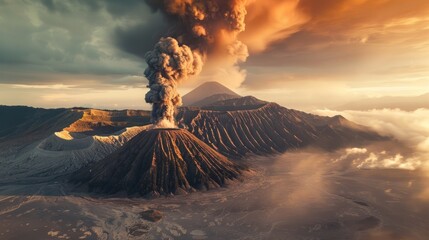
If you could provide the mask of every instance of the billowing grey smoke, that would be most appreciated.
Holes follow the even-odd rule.
[[[244,21],[246,13],[245,5],[247,0],[145,0],[148,4],[165,15],[173,23],[166,39],[162,38],[156,45],[154,49],[145,55],[145,59],[148,65],[145,74],[149,81],[150,90],[146,95],[145,101],[153,104],[152,121],[156,126],[169,127],[174,126],[175,108],[181,104],[181,98],[177,90],[177,84],[189,76],[198,74],[202,68],[202,60],[211,57],[220,57],[224,62],[226,58],[232,59],[233,64],[241,61],[245,61],[248,55],[247,46],[237,40],[237,35],[245,29]]]
[[[237,61],[244,61],[248,56],[247,47],[237,39],[238,33],[245,31],[246,0],[145,0],[153,9],[158,10],[166,16],[170,21],[172,25],[168,34],[194,49],[198,49],[198,51],[205,55],[219,55],[223,56],[228,55],[235,57]]]
[[[202,61],[201,57],[198,53],[193,51],[187,45],[180,45],[176,39],[170,37],[166,38],[162,38],[155,46],[153,50],[146,53],[145,58],[148,66],[144,73],[149,82],[149,91],[145,97],[146,102],[153,104],[152,115],[152,122],[161,127],[175,127],[175,122],[174,118],[176,107],[182,105],[181,97],[177,90],[177,86],[180,81],[185,79],[192,75],[198,74],[202,68]]]

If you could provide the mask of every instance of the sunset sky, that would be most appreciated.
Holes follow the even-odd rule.
[[[246,62],[236,65],[217,63],[206,64],[201,75],[183,83],[179,91],[183,94],[205,81],[219,81],[242,95],[252,95],[265,100],[274,101],[286,106],[305,110],[335,107],[361,98],[387,96],[415,96],[429,92],[429,0],[247,0],[246,30],[239,35],[239,39],[248,46],[250,55]],[[115,1],[111,0],[0,0],[0,105],[27,105],[41,107],[69,107],[76,106],[118,109],[130,108],[147,110],[150,106],[144,102],[147,80],[142,76],[146,65],[142,56],[171,28],[171,23],[157,11],[149,7],[144,0]]]

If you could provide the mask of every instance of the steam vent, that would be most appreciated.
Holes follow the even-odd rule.
[[[239,166],[232,162],[184,129],[172,129],[153,129],[142,132],[117,151],[104,159],[86,168],[79,170],[73,177],[71,181],[87,185],[90,191],[108,194],[112,194],[120,192],[125,192],[130,195],[155,196],[159,195],[176,194],[198,190],[210,189],[222,186],[228,181],[237,178],[241,172]]]

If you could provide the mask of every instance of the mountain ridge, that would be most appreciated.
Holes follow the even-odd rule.
[[[325,117],[286,108],[275,103],[263,101],[251,96],[216,101],[201,107],[183,107],[178,109],[177,122],[180,127],[187,130],[211,148],[231,159],[237,160],[249,155],[262,155],[280,153],[288,150],[309,146],[315,146],[330,150],[345,146],[358,146],[364,142],[381,140],[385,139],[366,127],[355,124],[341,116]],[[0,139],[0,156],[9,159],[16,158],[18,163],[37,161],[44,159],[48,162],[66,154],[70,155],[64,163],[68,167],[64,169],[55,162],[47,166],[46,174],[59,172],[66,173],[84,164],[102,159],[125,144],[141,130],[131,131],[125,135],[117,136],[127,129],[134,126],[148,126],[151,112],[143,110],[133,110],[113,111],[81,108],[63,109],[38,109],[27,107],[12,107],[0,106],[0,113],[7,113],[7,118],[2,119],[8,123],[0,127],[0,132],[6,133]],[[43,173],[43,163],[37,174]]]
[[[214,95],[223,94],[223,96],[240,97],[242,97],[241,96],[223,85],[217,82],[213,81],[209,82],[206,82],[200,85],[188,93],[183,96],[182,99],[184,105],[182,106],[194,106],[194,104],[202,104],[198,102],[205,100],[203,99],[205,99]]]
[[[192,106],[198,107],[202,107],[220,101],[237,98],[237,97],[238,96],[229,94],[223,93],[219,93],[221,94],[214,94],[210,96],[196,102],[192,103]]]
[[[352,123],[341,116],[341,121],[336,117],[324,117],[282,107],[275,103],[267,103],[262,106],[252,109],[243,110],[227,111],[224,108],[207,110],[203,109],[197,109],[180,111],[177,118],[180,127],[187,129],[210,146],[228,157],[235,159],[244,157],[249,154],[254,154],[258,155],[265,154],[280,153],[289,149],[293,149],[313,145],[331,150],[337,148],[349,145],[353,145],[368,141],[375,141],[385,139],[368,128]]]
[[[227,157],[240,158],[247,154],[267,154],[279,152],[314,144],[318,146],[331,149],[347,145],[352,145],[362,140],[378,140],[382,138],[368,128],[353,123],[342,117],[324,117],[286,108],[274,103],[267,102],[249,96],[241,98],[230,99],[212,104],[207,107],[188,107],[180,108],[178,112],[177,121],[180,127],[187,129],[210,146],[218,150]],[[70,115],[68,120],[62,121],[66,124],[49,131],[44,131],[45,135],[27,139],[40,140],[63,130],[90,135],[109,135],[123,128],[148,124],[149,111],[139,110],[122,112],[123,115],[116,119],[104,116],[118,115],[118,111],[95,110],[87,109],[82,111],[102,113],[99,120],[100,114],[93,116],[84,116],[80,113],[77,118],[74,114]],[[21,141],[19,136],[15,143],[4,140],[0,144],[3,153],[8,150],[12,154],[17,151],[10,147],[32,141]],[[251,126],[253,133],[242,127]],[[218,131],[229,133],[227,134],[219,135]],[[244,144],[249,139],[252,143]],[[231,138],[230,134],[234,134],[234,138]],[[225,141],[232,141],[226,145]],[[280,145],[275,143],[275,141],[279,141]],[[129,112],[130,118],[126,117]],[[243,103],[253,103],[247,105]],[[12,141],[16,138],[12,136]],[[222,135],[226,139],[221,139]],[[236,147],[241,146],[241,150]]]

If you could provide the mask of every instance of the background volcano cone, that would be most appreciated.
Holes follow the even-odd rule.
[[[125,191],[129,194],[138,194],[142,195],[153,194],[175,194],[194,189],[208,189],[224,185],[225,181],[237,178],[240,173],[239,167],[235,164],[184,129],[152,129],[139,134],[119,150],[100,161],[86,168],[80,170],[73,176],[72,181],[88,185],[90,191],[102,192],[109,194]]]

